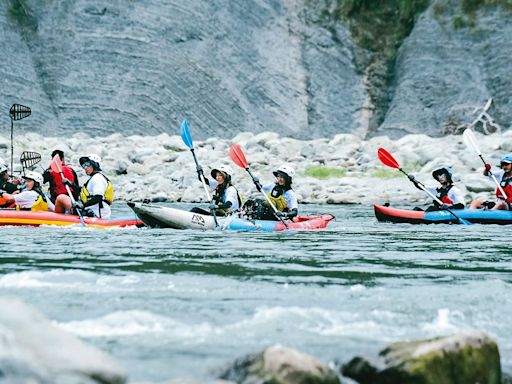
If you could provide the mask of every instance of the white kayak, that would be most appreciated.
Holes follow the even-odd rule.
[[[298,230],[311,230],[325,228],[335,216],[328,214],[309,216],[300,216],[296,217],[292,220],[286,220],[286,227],[281,221],[263,220],[252,220],[234,215],[223,217],[217,217],[218,227],[216,225],[213,216],[201,214],[179,209],[151,204],[136,202],[129,202],[127,203],[143,223],[150,227],[157,228],[194,229],[206,230],[212,229],[247,231],[282,231],[287,229]]]

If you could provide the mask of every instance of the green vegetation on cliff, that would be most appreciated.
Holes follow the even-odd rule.
[[[14,22],[23,30],[30,32],[35,32],[37,29],[37,21],[28,5],[25,0],[8,0],[9,7],[8,9],[9,15]]]
[[[376,53],[382,53],[387,59],[393,59],[397,48],[401,45],[402,41],[408,36],[415,24],[417,17],[426,9],[429,4],[429,0],[385,0],[377,2],[373,0],[326,0],[327,4],[332,1],[334,6],[333,16],[337,20],[342,20],[347,23],[353,37],[357,44],[364,48]]]

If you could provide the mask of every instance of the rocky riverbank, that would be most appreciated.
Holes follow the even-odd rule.
[[[394,141],[383,135],[366,141],[351,134],[339,134],[330,138],[305,141],[282,137],[275,133],[266,132],[256,135],[245,132],[227,140],[213,138],[203,141],[194,141],[197,158],[208,176],[212,167],[221,164],[229,164],[234,170],[233,181],[246,199],[256,192],[249,175],[233,163],[228,155],[228,148],[235,143],[241,144],[253,172],[263,182],[273,182],[272,171],[282,163],[289,163],[295,167],[297,173],[294,179],[294,187],[303,203],[338,204],[368,204],[388,202],[395,205],[417,205],[429,201],[422,192],[417,190],[402,173],[381,164],[376,155],[378,147],[386,148],[407,172],[414,174],[422,183],[436,185],[430,173],[437,165],[446,164],[453,166],[455,174],[454,181],[464,191],[467,203],[478,194],[492,194],[493,186],[481,173],[482,163],[473,150],[468,149],[461,136],[448,136],[441,138],[432,138],[425,135],[408,135]],[[57,148],[64,150],[68,161],[77,171],[83,182],[85,176],[78,166],[78,157],[95,152],[101,156],[103,170],[114,182],[117,200],[139,200],[195,202],[205,201],[204,193],[198,180],[192,155],[179,136],[163,134],[156,136],[124,136],[117,134],[104,137],[92,137],[82,134],[76,134],[69,137],[44,137],[38,134],[28,134],[15,138],[15,171],[22,169],[18,159],[23,150],[42,153],[43,161],[34,167],[40,171],[50,163],[50,153]],[[512,130],[499,134],[487,135],[475,134],[485,160],[496,166],[504,153],[512,152]],[[10,140],[4,135],[0,140],[0,156],[8,161],[10,154]]]

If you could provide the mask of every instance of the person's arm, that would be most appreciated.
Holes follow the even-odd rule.
[[[10,194],[4,191],[0,191],[0,197],[4,198],[6,201],[6,202],[10,203],[15,202],[15,199],[13,194]]]
[[[464,209],[465,207],[464,195],[460,189],[454,186],[450,190],[448,194],[448,196],[453,203],[452,204],[449,208],[452,209]]]

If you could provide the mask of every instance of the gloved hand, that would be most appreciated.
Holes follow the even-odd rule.
[[[198,176],[198,180],[201,182],[203,181],[204,175],[203,170],[201,166],[198,166],[197,171]]]
[[[279,211],[275,212],[275,215],[278,217],[287,218],[288,216],[287,212],[284,212]]]
[[[75,203],[73,205],[74,208],[82,210],[84,209],[84,205],[82,201],[75,201]]]
[[[262,190],[262,186],[258,178],[256,176],[254,179],[254,183],[258,192],[261,192]]]
[[[209,209],[211,210],[215,210],[219,208],[220,207],[216,204],[212,203],[209,204]]]
[[[72,185],[71,181],[68,179],[64,177],[62,177],[62,180],[63,184],[69,187],[73,186]]]
[[[0,190],[0,197],[4,196],[2,195],[7,191],[0,189]]]
[[[415,178],[412,174],[408,174],[408,177],[411,182],[416,182]]]
[[[450,208],[451,207],[447,204],[442,204],[441,208],[445,210]]]
[[[485,171],[490,171],[491,169],[491,164],[487,163],[485,165]]]

